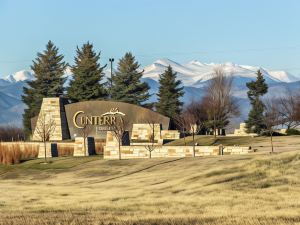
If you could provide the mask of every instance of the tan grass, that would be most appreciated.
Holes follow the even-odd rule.
[[[1,143],[0,141],[0,163],[3,164],[7,165],[16,164],[20,163],[22,160],[26,160],[30,159],[37,158],[39,150],[39,149],[38,145],[32,144],[27,144],[22,142],[10,143]],[[24,147],[22,149],[21,145],[22,146]]]
[[[6,194],[0,195],[0,224],[27,224],[31,225],[40,224],[78,224],[145,225],[160,224],[167,225],[192,224],[227,225],[231,224],[262,225],[300,224],[300,151],[291,151],[291,147],[297,148],[299,141],[298,137],[281,138],[275,140],[281,151],[290,151],[276,154],[268,154],[268,139],[253,138],[255,146],[263,146],[257,153],[245,155],[212,156],[191,158],[177,158],[114,160],[102,160],[100,156],[53,158],[48,165],[39,164],[42,160],[32,160],[16,165],[7,167],[0,164],[0,191]]]
[[[72,166],[65,169],[57,168],[57,163],[67,162],[82,160],[81,158],[72,158],[58,159],[47,165],[47,169],[30,169],[29,165],[33,165],[35,160],[20,164],[0,176],[0,186],[5,195],[0,195],[0,224],[123,224],[219,224],[223,225],[236,224],[256,225],[263,224],[299,224],[300,193],[300,152],[290,152],[276,155],[245,155],[204,157],[190,158],[159,159],[103,160],[94,157],[92,162],[82,161],[82,165]]]
[[[229,216],[227,217],[220,216],[208,217],[203,216],[185,217],[179,217],[175,215],[172,218],[161,215],[151,217],[141,218],[134,216],[127,218],[120,218],[119,215],[102,214],[87,209],[81,212],[76,211],[60,212],[51,212],[29,213],[21,213],[23,212],[8,214],[0,214],[0,225],[18,225],[22,224],[31,225],[52,225],[56,224],[63,225],[97,225],[95,224],[104,225],[234,225],[283,225],[281,224],[290,225],[300,224],[300,217],[287,218],[285,217],[272,218],[268,217],[254,217],[256,218],[242,217],[238,218]]]
[[[103,155],[104,148],[106,140],[104,139],[95,139],[95,150],[97,155]]]
[[[58,155],[59,157],[64,156],[73,156],[74,152],[74,147],[73,145],[69,145],[59,144],[57,145]]]

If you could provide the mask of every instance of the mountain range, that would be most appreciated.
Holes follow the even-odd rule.
[[[293,75],[285,71],[267,70],[269,69],[254,66],[240,65],[229,62],[221,64],[213,63],[204,63],[194,60],[184,65],[168,59],[161,59],[143,68],[143,80],[149,84],[151,97],[148,102],[153,102],[157,100],[156,96],[159,86],[159,75],[163,73],[169,65],[177,72],[177,78],[181,80],[184,87],[185,94],[182,99],[185,104],[202,97],[204,93],[204,89],[213,74],[214,70],[217,66],[221,66],[227,75],[233,76],[233,94],[238,101],[241,111],[241,117],[233,119],[233,127],[246,118],[250,107],[247,97],[247,90],[246,83],[255,79],[257,70],[261,70],[269,87],[269,91],[266,97],[272,96],[281,96],[289,92],[296,92],[300,90],[300,78]],[[22,92],[27,80],[33,80],[33,71],[23,70],[15,73],[4,78],[0,78],[0,125],[11,125],[22,126],[22,116],[25,106],[21,100]],[[67,80],[66,84],[67,86],[72,75],[69,67],[65,73]],[[110,68],[106,68],[105,73],[106,77],[110,77]]]

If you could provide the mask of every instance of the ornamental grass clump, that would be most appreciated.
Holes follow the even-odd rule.
[[[22,161],[27,160],[33,158],[37,158],[39,150],[39,146],[38,145],[30,144],[23,144],[24,146],[25,147],[21,148],[22,143],[0,143],[0,163],[3,164],[8,165],[17,164],[21,162]]]
[[[74,152],[74,146],[73,146],[58,144],[57,149],[59,158],[61,156],[73,156]]]

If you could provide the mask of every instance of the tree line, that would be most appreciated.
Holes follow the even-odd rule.
[[[31,134],[31,118],[37,116],[40,110],[43,98],[65,96],[72,102],[76,102],[92,100],[104,100],[108,99],[125,102],[151,108],[156,108],[157,111],[167,116],[180,112],[183,104],[179,99],[185,93],[183,93],[180,81],[176,80],[176,75],[170,66],[160,77],[160,87],[158,97],[158,102],[155,104],[150,104],[146,102],[150,97],[149,90],[150,88],[147,83],[141,80],[143,72],[140,68],[140,65],[135,58],[132,53],[128,52],[119,60],[117,68],[112,77],[104,82],[104,70],[107,65],[100,65],[101,52],[96,52],[92,44],[88,42],[77,48],[73,66],[64,61],[64,56],[58,52],[60,51],[51,40],[46,44],[46,49],[42,52],[37,53],[37,57],[33,61],[31,68],[33,70],[35,79],[28,81],[26,86],[23,91],[22,100],[27,106],[23,115],[23,122],[24,132],[28,138]],[[65,85],[66,79],[64,73],[69,65],[73,76],[68,86]]]
[[[223,135],[225,127],[230,123],[230,119],[240,115],[239,101],[233,95],[233,78],[230,74],[226,74],[222,66],[215,68],[213,73],[209,80],[208,80],[202,97],[197,99],[192,99],[192,102],[186,106],[180,114],[176,114],[174,120],[177,126],[183,135],[184,143],[186,134],[191,135],[192,137],[193,146],[195,147],[195,135],[198,134],[214,135],[215,138],[218,135]]]
[[[232,95],[232,87],[233,77],[226,76],[222,67],[215,68],[213,76],[208,82],[204,92],[204,96],[185,107],[181,114],[176,116],[175,120],[183,135],[188,134],[192,136],[193,144],[195,147],[195,134],[213,134],[216,138],[216,135],[221,134],[223,129],[229,124],[231,118],[240,115],[239,101]],[[270,137],[272,152],[274,151],[273,142],[273,136],[279,128],[286,128],[286,134],[300,134],[299,130],[294,129],[300,127],[300,95],[299,91],[294,93],[290,91],[281,94],[280,97],[274,95],[267,98],[263,96],[267,94],[269,88],[262,73],[259,69],[256,74],[256,79],[245,84],[248,89],[247,93],[251,106],[246,122],[247,133],[254,133],[260,135],[266,135]]]
[[[147,103],[150,97],[148,84],[141,80],[143,73],[138,62],[131,52],[127,52],[118,62],[117,69],[109,79],[104,82],[104,70],[107,65],[100,65],[101,52],[95,51],[93,45],[88,42],[77,48],[73,66],[66,63],[63,56],[53,42],[49,41],[44,51],[38,54],[31,67],[34,72],[35,79],[27,82],[22,98],[27,107],[24,112],[23,119],[24,131],[28,138],[31,133],[31,118],[38,115],[43,98],[65,96],[69,98],[71,102],[76,102],[92,100],[103,100],[108,99],[130,103],[153,109],[162,114],[171,118],[171,127],[180,129],[183,135],[188,134],[193,136],[197,134],[211,134],[215,135],[222,134],[224,129],[229,123],[231,118],[240,115],[239,101],[233,95],[233,78],[230,74],[226,74],[222,66],[216,68],[210,78],[206,83],[202,97],[198,99],[192,99],[191,103],[184,106],[181,98],[184,94],[183,84],[177,78],[177,74],[170,65],[159,77],[159,88],[156,103]],[[248,131],[260,134],[267,130],[268,105],[261,98],[267,93],[268,87],[262,74],[259,70],[256,81],[247,82],[248,95],[252,108],[246,121]],[[278,100],[276,104],[280,105],[280,123],[284,123],[290,128],[299,126],[299,102],[296,96],[290,95],[288,100],[284,99]],[[69,65],[73,74],[70,82],[66,88],[64,73]]]
[[[286,128],[286,134],[300,134],[300,131],[294,129],[300,126],[300,95],[299,91],[295,92],[287,91],[287,93],[282,93],[278,98],[275,93],[270,97],[266,98],[262,97],[268,92],[268,86],[266,83],[262,73],[258,70],[256,80],[251,82],[247,83],[248,90],[247,94],[250,101],[252,107],[249,113],[248,118],[245,122],[246,122],[247,132],[251,133],[255,133],[259,135],[266,135],[270,136],[271,147],[271,151],[274,152],[273,141],[273,136],[280,127]]]

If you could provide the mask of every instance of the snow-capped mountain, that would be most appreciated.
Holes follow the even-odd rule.
[[[158,80],[160,74],[164,72],[169,65],[172,67],[175,72],[177,72],[178,79],[182,80],[184,85],[193,86],[199,86],[203,82],[208,80],[212,77],[215,68],[221,66],[226,74],[238,79],[239,78],[255,79],[257,70],[261,70],[265,78],[268,83],[281,82],[294,82],[300,80],[300,79],[284,71],[275,71],[264,69],[266,68],[252,66],[240,65],[229,62],[223,64],[209,63],[203,63],[195,60],[190,62],[186,64],[180,64],[171,60],[167,59],[162,59],[156,61],[152,64],[144,68],[144,77],[148,77],[153,79]]]
[[[6,79],[8,81],[12,82],[12,83],[14,82],[30,80],[34,79],[33,72],[34,71],[22,70],[20,71],[19,71],[12,75],[7,76]]]
[[[269,91],[267,95],[276,96],[282,95],[288,91],[296,91],[300,90],[300,78],[284,71],[269,70],[261,67],[242,65],[227,62],[223,64],[211,63],[203,63],[195,60],[185,64],[181,64],[168,59],[161,59],[143,68],[144,72],[143,81],[147,82],[150,87],[150,93],[152,95],[148,102],[153,102],[157,100],[157,94],[159,86],[158,81],[159,77],[167,68],[170,65],[177,74],[177,78],[181,80],[184,86],[184,90],[183,103],[188,104],[191,100],[201,98],[204,93],[204,88],[210,78],[211,78],[215,68],[221,66],[227,75],[232,75],[234,79],[233,82],[233,94],[239,101],[241,108],[241,117],[236,120],[241,121],[246,118],[249,108],[249,103],[247,97],[247,92],[246,83],[255,79],[257,70],[261,70],[269,86]],[[26,86],[26,81],[34,79],[33,71],[23,70],[4,78],[0,79],[0,124],[10,124],[22,126],[22,116],[25,106],[22,102],[21,98],[23,91],[23,87]],[[69,67],[64,73],[67,80],[66,87],[72,78],[72,73]],[[105,75],[104,82],[110,77],[110,69],[108,66],[104,71]]]
[[[295,76],[285,71],[275,71],[269,70],[268,72],[272,77],[276,78],[281,81],[283,82],[287,82],[287,83],[299,81],[299,80],[300,79]]]

